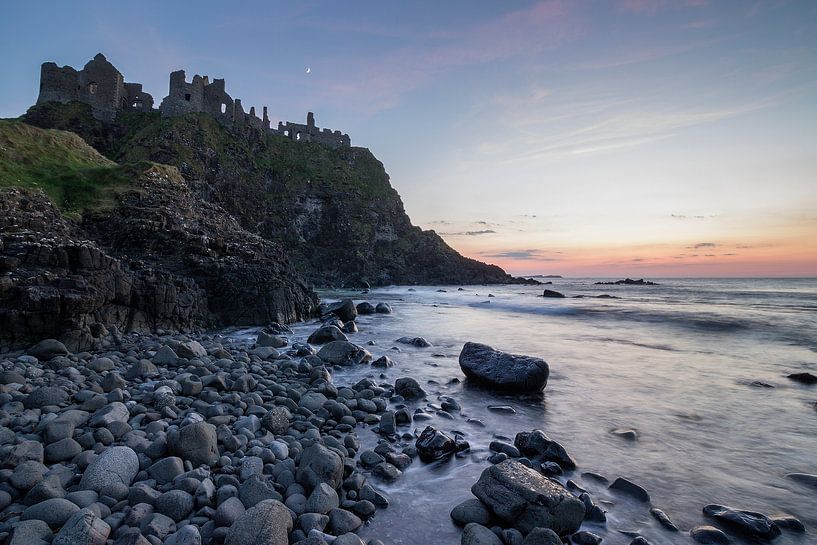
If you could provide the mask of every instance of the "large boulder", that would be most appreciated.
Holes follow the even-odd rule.
[[[372,357],[368,351],[350,342],[341,340],[336,340],[325,345],[318,351],[317,356],[322,360],[328,363],[336,365],[352,365],[371,361]]]
[[[575,532],[583,521],[585,513],[585,504],[556,482],[548,479],[537,472],[513,460],[507,460],[483,470],[479,479],[471,488],[472,493],[479,499],[501,520],[525,534],[538,527],[551,529],[561,536]]]
[[[112,528],[103,520],[90,508],[85,508],[74,514],[63,526],[53,541],[51,545],[105,545]]]
[[[46,361],[58,356],[68,355],[69,352],[64,344],[54,339],[44,339],[27,350],[28,354],[37,358],[42,361]]]
[[[129,487],[137,474],[140,466],[138,456],[134,450],[126,446],[112,446],[104,450],[86,469],[80,481],[80,489],[93,490],[102,494],[121,486]]]
[[[323,344],[335,341],[346,341],[348,340],[345,334],[335,325],[324,325],[316,330],[308,337],[307,342],[310,344]]]
[[[542,391],[546,385],[549,374],[548,364],[541,358],[522,355],[516,355],[496,350],[490,346],[478,343],[469,342],[464,345],[459,357],[459,363],[463,372],[468,378],[498,389],[519,392],[535,392]]]
[[[345,299],[345,300],[331,304],[321,305],[320,310],[322,316],[330,315],[334,315],[344,322],[351,321],[357,317],[358,313],[356,307],[351,299]]]
[[[232,524],[226,534],[225,545],[288,545],[288,535],[293,526],[292,519],[288,508],[277,500],[265,500],[250,508]]]
[[[310,492],[323,482],[337,490],[343,480],[343,461],[340,455],[320,444],[316,443],[304,450],[301,454],[298,468],[295,476],[297,481]]]
[[[411,377],[403,377],[397,379],[395,383],[395,393],[407,400],[416,400],[421,399],[427,395],[423,389],[415,379]]]
[[[217,437],[215,425],[204,422],[195,422],[168,434],[168,446],[171,453],[185,460],[189,460],[194,466],[205,465],[213,465],[218,460],[219,454],[217,446]]]

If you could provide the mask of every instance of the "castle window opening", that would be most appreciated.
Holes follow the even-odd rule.
[[[224,114],[226,113],[226,103],[222,103],[221,106],[221,113]]]
[[[88,86],[88,90],[91,95],[96,94],[98,85],[97,82],[90,82]]]
[[[189,93],[185,93],[184,97],[186,102],[187,101],[190,102],[191,100],[191,95]]]
[[[288,130],[285,130],[284,132],[284,136],[288,136],[287,137],[290,135]]]
[[[301,140],[301,134],[299,131],[296,135],[296,140]]]

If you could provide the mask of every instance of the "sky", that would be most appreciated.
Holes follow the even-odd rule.
[[[533,0],[428,2],[338,1],[188,2],[40,2],[5,0],[0,29],[0,117],[18,117],[36,100],[40,64],[46,60],[79,68],[100,51],[131,81],[140,82],[158,101],[167,94],[169,72],[176,69],[226,79],[228,92],[248,107],[268,105],[271,119],[304,122],[306,111],[315,111],[317,125],[349,132],[353,145],[367,147],[383,162],[414,224],[434,230],[464,255],[500,265],[511,273],[617,277],[706,276],[817,276],[817,1],[756,0]]]

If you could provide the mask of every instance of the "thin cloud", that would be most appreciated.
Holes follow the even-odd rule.
[[[550,261],[557,261],[559,258],[548,255],[539,250],[533,249],[529,249],[525,250],[519,250],[499,252],[484,252],[480,253],[481,256],[487,258],[525,260]],[[552,253],[562,253],[560,252],[549,252]]]
[[[701,242],[703,243],[699,243],[689,246],[686,247],[690,249],[712,248],[719,246],[715,243],[707,242]]]
[[[472,231],[456,232],[440,233],[441,236],[478,236],[492,234],[496,234],[495,230],[488,229],[484,230],[478,230]]]

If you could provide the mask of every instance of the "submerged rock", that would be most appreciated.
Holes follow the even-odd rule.
[[[514,444],[523,454],[536,457],[549,462],[556,462],[563,470],[571,470],[576,468],[576,462],[567,452],[565,448],[559,443],[550,439],[542,430],[534,430],[530,432],[520,432],[515,436]]]
[[[508,525],[517,529],[523,533],[529,533],[535,528],[548,528],[560,535],[566,535],[576,531],[584,519],[585,513],[585,504],[559,484],[514,460],[508,460],[483,470],[478,481],[471,488],[472,493],[488,507],[492,513]]]
[[[798,373],[790,374],[787,378],[800,383],[810,385],[817,384],[817,375],[812,374],[807,372]]]
[[[371,353],[361,347],[347,341],[337,340],[324,345],[317,353],[317,357],[326,362],[331,364],[344,366],[357,364],[371,361],[372,357]]]
[[[700,525],[690,530],[690,536],[699,543],[706,545],[727,545],[730,541],[728,537],[719,529],[708,525]]]
[[[459,357],[459,363],[463,372],[468,378],[498,389],[519,392],[533,392],[542,391],[546,386],[549,374],[549,366],[543,359],[531,356],[517,355],[499,351],[487,345],[469,342],[464,345]]]
[[[552,290],[548,289],[545,289],[542,296],[546,298],[565,298],[565,295],[557,291]]]
[[[729,507],[715,504],[711,504],[703,507],[703,514],[714,519],[733,530],[746,536],[755,539],[771,540],[780,535],[781,531],[773,521],[768,517],[759,513],[736,509]]]
[[[650,497],[646,490],[640,486],[627,479],[619,476],[609,487],[611,489],[616,490],[631,496],[636,499],[643,502],[650,502]]]
[[[356,307],[351,299],[346,299],[336,303],[321,305],[320,308],[320,312],[322,316],[330,315],[334,315],[344,322],[355,320],[358,314]]]

